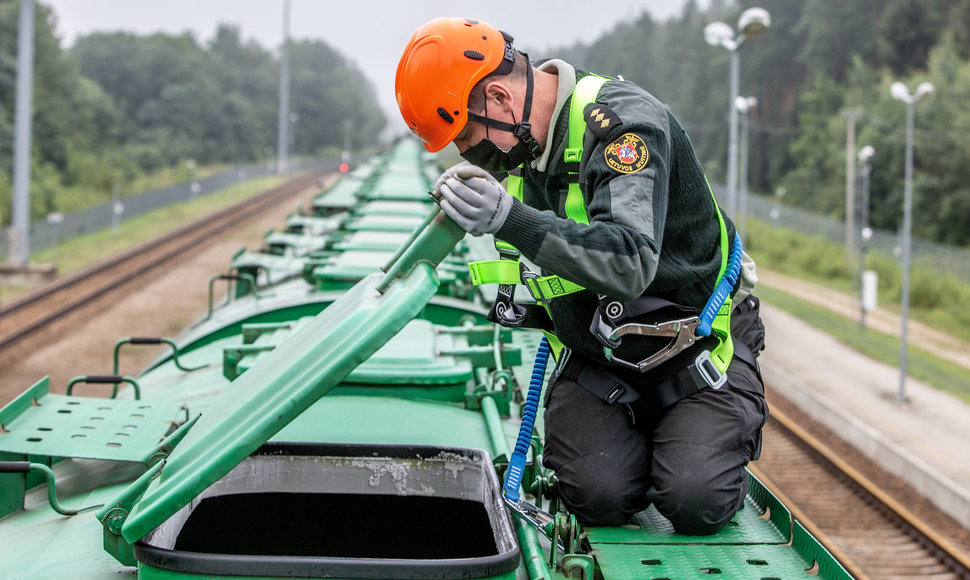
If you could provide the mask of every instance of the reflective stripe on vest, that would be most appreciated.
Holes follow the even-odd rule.
[[[509,284],[519,284],[526,283],[532,295],[538,299],[546,300],[580,291],[583,287],[558,276],[548,276],[529,278],[523,281],[521,277],[518,262],[510,260],[475,261],[468,265],[473,285],[477,285],[490,283]],[[609,79],[594,75],[590,75],[579,79],[571,98],[567,143],[563,161],[568,164],[576,164],[577,174],[583,151],[583,139],[586,127],[584,111],[588,104],[594,102],[602,85]],[[568,185],[565,209],[567,217],[578,223],[589,224],[585,203],[578,179]],[[523,177],[516,175],[508,175],[507,190],[510,195],[521,202],[523,198]],[[496,239],[496,248],[508,252],[517,251],[512,245]]]

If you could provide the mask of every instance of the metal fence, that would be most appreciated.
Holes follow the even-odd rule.
[[[242,166],[193,182],[187,182],[123,198],[123,214],[115,214],[114,202],[110,202],[82,211],[64,215],[59,223],[41,220],[31,224],[30,240],[32,252],[42,250],[68,239],[110,228],[121,217],[128,219],[174,203],[189,201],[250,178],[268,175],[275,171],[275,166],[271,163]],[[845,222],[781,204],[775,198],[749,193],[747,200],[748,215],[753,218],[810,235],[817,235],[837,244],[845,244]],[[960,281],[970,283],[970,249],[944,245],[913,239],[913,266],[942,275],[949,275]],[[896,232],[875,229],[869,244],[870,251],[892,258],[899,255],[900,237]],[[290,172],[336,167],[338,161],[332,158],[308,161],[290,162]],[[713,185],[714,192],[723,208],[725,195],[723,186]],[[0,235],[0,260],[6,260],[5,236]]]
[[[747,202],[747,212],[749,216],[758,220],[809,235],[820,236],[835,244],[846,245],[846,225],[844,221],[816,214],[797,208],[780,204],[776,198],[748,193]],[[913,238],[912,243],[913,266],[941,276],[948,275],[961,282],[970,283],[970,248],[943,245]],[[901,234],[890,231],[873,229],[873,235],[869,242],[869,251],[891,259],[899,259],[901,247]],[[719,202],[723,204],[725,194],[723,186],[713,186]],[[856,244],[859,244],[859,232],[855,233]]]
[[[251,178],[272,175],[275,171],[275,163],[263,163],[237,167],[205,178],[148,191],[118,200],[121,205],[117,208],[114,200],[81,211],[60,215],[51,215],[46,219],[33,222],[30,227],[30,252],[37,252],[54,246],[63,241],[110,228],[120,222],[175,203],[186,202],[206,195]],[[295,172],[336,167],[340,160],[330,158],[302,161],[289,161],[288,172]],[[6,234],[0,230],[0,261],[6,261]]]

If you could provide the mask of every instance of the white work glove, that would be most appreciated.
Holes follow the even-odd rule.
[[[512,205],[512,199],[498,181],[484,170],[471,164],[466,165],[458,164],[451,175],[443,175],[435,187],[441,198],[439,203],[443,211],[467,232],[475,236],[497,232],[505,222]]]
[[[462,161],[447,169],[442,173],[436,181],[432,192],[432,196],[438,203],[442,199],[440,191],[441,186],[447,178],[454,177],[457,171],[461,169],[476,167],[476,166],[467,161]]]

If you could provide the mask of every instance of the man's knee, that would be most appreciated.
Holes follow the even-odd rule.
[[[557,487],[561,499],[569,511],[575,515],[582,524],[598,526],[613,526],[625,524],[630,516],[647,507],[646,492],[642,485],[631,485],[631,482],[599,472],[587,471],[583,473],[557,473],[558,480]]]
[[[718,532],[730,521],[743,504],[744,498],[747,492],[747,481],[746,477],[730,486],[694,478],[681,477],[674,481],[667,482],[665,488],[655,490],[653,498],[658,511],[669,520],[678,533],[689,535],[710,535]]]

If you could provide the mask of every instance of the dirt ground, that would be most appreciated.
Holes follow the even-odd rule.
[[[828,308],[837,313],[858,321],[860,309],[858,297],[828,289],[788,276],[758,269],[759,285],[769,286],[788,293],[801,299]],[[923,324],[910,320],[907,326],[907,336],[910,344],[916,344],[940,357],[970,369],[970,344],[956,339],[950,335],[939,332]],[[897,336],[901,335],[901,321],[899,315],[880,307],[866,315],[866,326],[880,332]]]
[[[208,282],[213,275],[228,271],[231,256],[241,247],[256,248],[261,245],[264,234],[271,228],[280,229],[296,205],[292,200],[228,232],[219,240],[201,246],[164,268],[151,272],[126,295],[105,306],[67,334],[51,337],[43,349],[21,355],[14,364],[5,365],[0,374],[0,407],[47,375],[51,375],[51,392],[63,393],[67,382],[76,375],[111,374],[113,349],[117,340],[124,337],[142,336],[175,337],[206,312],[208,300]],[[134,375],[168,347],[129,347],[121,350],[120,374]],[[307,205],[320,188],[314,187],[300,194],[297,200]],[[225,284],[216,284],[216,296],[224,296]],[[97,386],[84,386],[84,392],[95,396]]]

